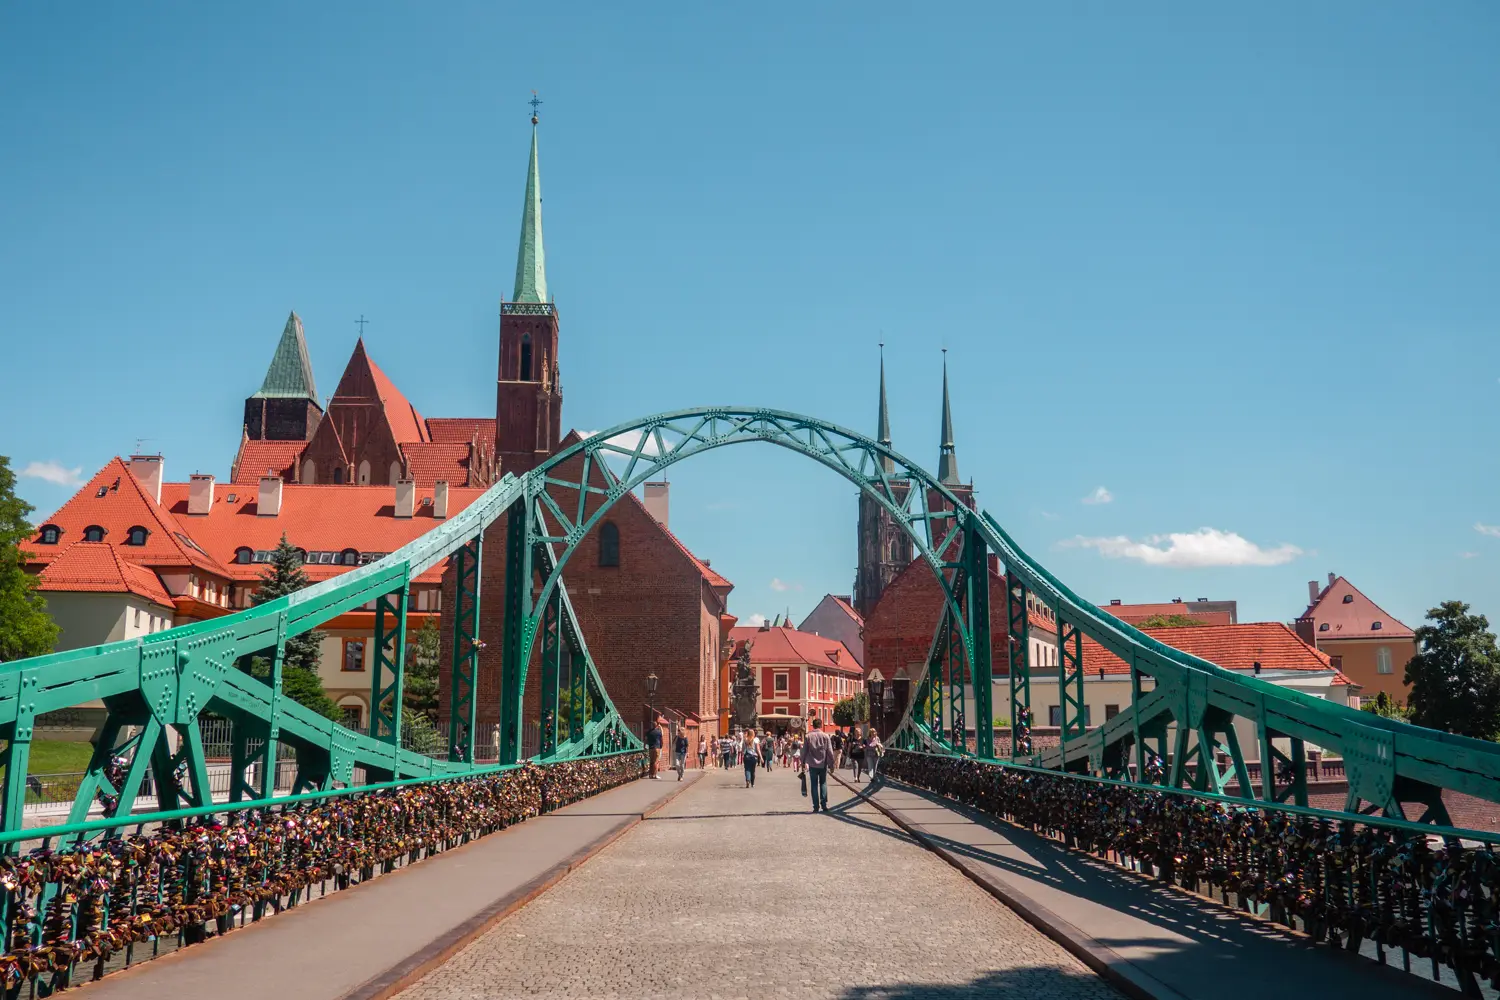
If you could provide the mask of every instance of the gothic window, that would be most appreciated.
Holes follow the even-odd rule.
[[[127,536],[125,544],[131,546],[144,546],[146,542],[148,531],[144,526],[137,525],[128,529]]]
[[[395,485],[401,480],[401,462],[393,461],[390,466],[389,475],[389,485]]]
[[[313,459],[309,459],[304,462],[302,470],[302,484],[312,485],[316,484],[316,467]]]
[[[41,530],[41,535],[40,540],[42,544],[54,545],[58,543],[60,538],[61,530],[57,525],[45,525]]]
[[[333,480],[334,484],[343,484],[345,476],[344,468],[336,466],[333,471]]]
[[[620,563],[620,543],[618,526],[611,522],[605,522],[600,529],[599,552],[599,567],[618,567]]]
[[[101,526],[95,525],[89,525],[84,530],[84,540],[90,542],[100,542],[104,540],[105,531]]]
[[[532,349],[531,340],[529,335],[523,335],[520,347],[520,369],[519,376],[520,380],[527,381],[532,380]]]
[[[359,485],[370,485],[371,466],[369,460],[362,460],[358,467],[358,476],[357,481]]]

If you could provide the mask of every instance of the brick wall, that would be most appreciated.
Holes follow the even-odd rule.
[[[864,636],[865,653],[864,670],[866,675],[877,668],[888,682],[895,677],[898,669],[905,667],[909,677],[915,681],[928,654],[943,608],[942,588],[925,560],[917,559],[909,564],[890,584],[865,623]],[[992,673],[999,676],[1007,671],[1009,645],[1005,617],[1006,584],[1004,576],[992,568],[990,583]]]

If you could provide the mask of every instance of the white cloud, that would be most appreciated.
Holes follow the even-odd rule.
[[[1081,502],[1088,505],[1092,505],[1107,504],[1112,502],[1114,498],[1111,492],[1105,487],[1101,485],[1095,489],[1092,493],[1082,499]]]
[[[608,443],[617,447],[633,451],[639,446],[643,436],[643,432],[636,430],[623,432],[609,439]],[[654,456],[660,453],[654,437],[649,437],[641,454],[648,456]],[[600,431],[580,431],[580,437],[589,438],[597,435]],[[627,456],[617,456],[623,458]]]
[[[770,621],[765,615],[758,613],[754,613],[741,620],[740,624],[747,626],[758,627]]]
[[[1284,543],[1274,548],[1264,549],[1235,533],[1200,527],[1198,531],[1149,536],[1137,542],[1124,536],[1090,538],[1081,536],[1061,544],[1071,547],[1095,548],[1106,558],[1134,559],[1147,565],[1174,568],[1191,568],[1237,566],[1272,566],[1284,564],[1303,554],[1303,550],[1293,545]]]
[[[1474,530],[1481,534],[1493,537],[1500,537],[1500,526],[1488,525],[1476,522],[1474,526]]]
[[[1050,521],[1059,519],[1060,515],[1056,513],[1043,510],[1040,513],[1043,518]]]
[[[1478,553],[1470,551],[1460,552],[1459,557],[1462,559],[1472,559],[1477,557]]]
[[[769,585],[770,589],[777,592],[796,591],[801,591],[804,587],[799,583],[789,583],[777,578],[773,578]]]
[[[23,477],[40,479],[63,487],[79,487],[86,481],[82,476],[82,466],[69,469],[56,462],[46,461],[42,462],[33,461],[18,473]]]

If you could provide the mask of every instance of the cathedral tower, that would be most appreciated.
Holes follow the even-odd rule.
[[[966,485],[959,477],[951,411],[946,363],[946,348],[943,352],[941,437],[937,473],[939,482],[958,498],[960,503],[975,510],[972,482]],[[936,546],[952,527],[952,520],[928,521],[931,544]],[[951,510],[952,504],[932,489],[928,498],[928,510]],[[956,553],[949,553],[948,558],[956,558]]]
[[[562,395],[558,364],[559,325],[555,305],[548,299],[543,242],[536,115],[532,115],[533,130],[524,201],[513,298],[501,304],[500,339],[496,418],[496,449],[501,473],[524,474],[545,460],[560,440]]]
[[[324,413],[317,395],[302,322],[296,313],[291,312],[260,390],[245,400],[244,433],[247,440],[305,441],[310,440]]]
[[[871,496],[862,492],[859,498],[857,535],[858,561],[853,596],[854,609],[864,618],[868,618],[886,587],[913,559],[912,542],[887,510]],[[889,449],[891,441],[882,350],[880,366],[878,426],[877,442]],[[898,503],[904,502],[910,487],[908,479],[891,479],[892,491]],[[881,462],[882,468],[889,477],[895,471],[893,461],[886,456]]]

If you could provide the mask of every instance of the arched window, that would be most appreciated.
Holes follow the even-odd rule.
[[[312,459],[308,459],[303,463],[301,483],[311,485],[316,484],[316,467],[315,463]]]
[[[137,525],[129,528],[125,544],[132,546],[144,546],[149,532],[144,526]]]
[[[300,563],[306,564],[308,559],[308,551],[299,547],[295,550]]]
[[[357,550],[352,548],[347,548],[341,554],[341,564],[351,566],[358,564],[359,554]]]
[[[520,365],[519,376],[520,380],[527,381],[532,380],[532,348],[530,334],[525,334],[522,338],[520,349]]]
[[[333,480],[334,484],[344,484],[345,471],[341,466],[336,466],[333,471]]]
[[[370,485],[371,465],[368,460],[362,460],[358,467],[357,483],[360,485]]]
[[[390,466],[389,479],[389,485],[395,485],[401,480],[401,463],[398,461],[393,461]]]
[[[40,540],[41,544],[55,545],[60,541],[61,530],[58,526],[49,524],[42,527],[40,534]]]
[[[620,563],[620,547],[619,530],[615,523],[607,521],[600,526],[599,553],[598,565],[602,567],[618,567]]]
[[[90,542],[99,542],[103,541],[105,534],[105,529],[98,525],[89,525],[84,530],[84,540]]]
[[[1393,670],[1392,657],[1390,649],[1382,646],[1377,649],[1376,656],[1377,674],[1392,674]]]
[[[254,551],[248,547],[238,547],[235,552],[235,562],[238,564],[248,564],[252,563],[254,555]]]

